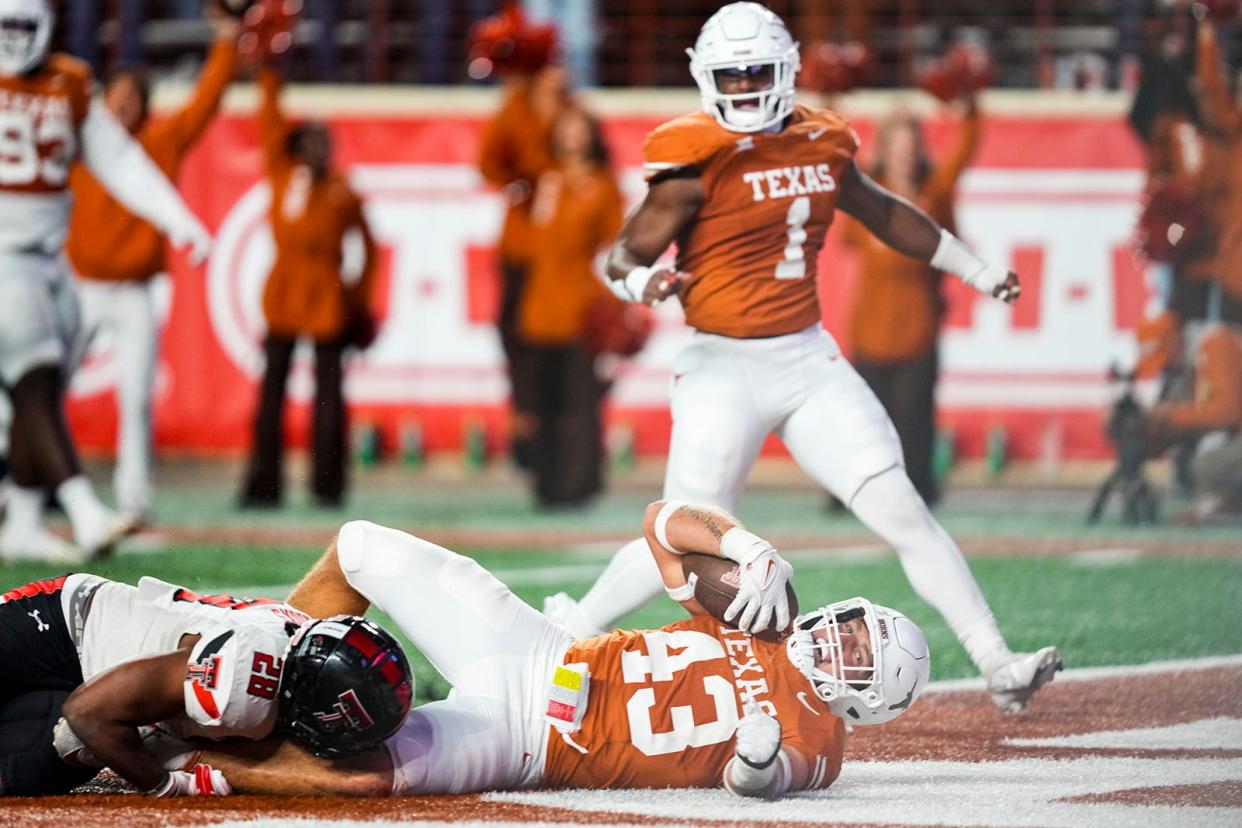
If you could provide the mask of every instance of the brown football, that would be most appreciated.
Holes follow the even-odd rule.
[[[738,564],[728,559],[706,554],[689,553],[682,556],[683,572],[689,581],[693,573],[695,597],[708,613],[725,624],[730,624],[723,616],[737,594],[739,583]],[[755,636],[770,642],[779,642],[787,636],[789,629],[778,631],[770,627]],[[792,584],[787,582],[786,587],[789,604],[791,622],[798,612],[798,602]],[[770,623],[775,624],[775,619]]]

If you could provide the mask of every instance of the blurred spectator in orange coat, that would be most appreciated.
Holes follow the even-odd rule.
[[[166,270],[166,239],[156,227],[123,207],[83,165],[75,165],[69,179],[74,198],[66,247],[67,258],[78,279],[82,323],[75,347],[79,361],[94,339],[105,334],[111,338],[116,377],[119,420],[114,488],[120,511],[137,527],[149,521],[152,498],[152,397],[159,344],[159,322],[152,292],[153,279]],[[183,107],[164,117],[148,119],[149,93],[145,72],[136,67],[119,70],[105,80],[104,101],[114,116],[138,141],[163,173],[174,181],[184,158],[212,120],[235,71],[239,23],[212,5],[207,13],[217,36],[193,94]]]
[[[517,368],[521,373],[514,384],[531,389],[535,422],[532,450],[535,495],[543,507],[580,505],[601,490],[603,461],[602,410],[606,385],[596,372],[596,357],[588,343],[588,327],[597,303],[618,303],[595,273],[594,262],[599,252],[614,240],[622,220],[622,200],[598,121],[580,109],[566,109],[554,121],[549,142],[554,166],[538,177],[529,213],[528,275],[516,312],[516,333],[527,354]]]
[[[479,168],[486,181],[501,190],[507,206],[498,252],[501,288],[498,328],[509,372],[513,413],[513,455],[518,464],[529,468],[531,460],[529,447],[535,431],[535,390],[522,383],[531,374],[521,368],[525,352],[516,331],[518,309],[526,282],[530,263],[530,209],[534,184],[553,164],[549,151],[549,138],[552,124],[570,101],[567,89],[567,75],[563,67],[546,61],[536,68],[517,67],[507,73],[504,82],[504,99],[500,111],[485,125],[479,157]]]
[[[1242,110],[1236,94],[1231,94],[1221,59],[1215,24],[1208,18],[1199,23],[1196,72],[1205,129],[1215,150],[1210,160],[1211,174],[1219,183],[1220,196],[1211,204],[1219,238],[1213,270],[1221,285],[1220,319],[1242,326]]]
[[[1150,412],[1147,422],[1152,453],[1158,453],[1170,444],[1190,438],[1198,438],[1197,452],[1191,465],[1195,505],[1187,518],[1195,522],[1223,514],[1242,514],[1242,327],[1223,323],[1186,323],[1184,330],[1185,343],[1173,352],[1187,363],[1194,388],[1189,399],[1157,403]]]
[[[845,241],[856,248],[860,257],[859,282],[848,325],[854,365],[886,408],[901,438],[907,472],[918,491],[930,505],[940,497],[930,466],[935,429],[935,387],[938,375],[938,339],[944,304],[940,293],[941,275],[925,263],[907,257],[874,238],[857,221],[847,221]],[[920,122],[910,114],[898,113],[882,124],[871,174],[884,187],[910,200],[946,228],[954,228],[955,184],[975,152],[979,140],[980,116],[973,96],[966,101],[965,116],[953,150],[939,163],[934,163],[926,148]]]
[[[272,191],[269,217],[277,255],[264,289],[263,310],[269,328],[264,344],[266,363],[255,424],[252,457],[239,504],[246,507],[278,506],[282,490],[283,418],[285,388],[296,340],[307,337],[314,343],[316,384],[312,423],[312,494],[321,505],[340,506],[345,488],[346,421],[342,384],[342,352],[347,345],[366,347],[375,336],[372,293],[377,252],[359,200],[344,176],[331,167],[332,141],[325,125],[313,122],[293,126],[287,123],[279,107],[280,77],[268,66],[259,75],[262,97],[259,119],[267,172]]]

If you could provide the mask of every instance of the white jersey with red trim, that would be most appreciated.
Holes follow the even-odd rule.
[[[235,598],[216,595],[205,596],[155,578],[143,577],[135,587],[90,575],[72,575],[66,581],[61,600],[78,650],[84,681],[125,661],[177,650],[183,635],[200,635],[188,660],[184,686],[185,715],[160,724],[179,737],[262,739],[272,731],[277,715],[276,697],[284,658],[293,631],[311,619],[289,605],[272,599]]]

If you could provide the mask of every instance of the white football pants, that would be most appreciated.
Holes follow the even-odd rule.
[[[48,365],[68,366],[72,342],[78,328],[79,318],[78,298],[59,258],[40,254],[19,254],[0,251],[0,381],[10,387],[33,369]]]
[[[341,567],[350,584],[388,614],[454,688],[448,699],[413,709],[400,730],[387,743],[394,766],[394,794],[452,794],[494,789],[515,789],[537,786],[543,775],[549,728],[545,716],[551,679],[574,637],[512,594],[508,588],[473,560],[406,533],[364,521],[350,521],[339,532],[337,546]]]
[[[7,457],[8,453],[11,424],[13,415],[12,406],[7,393],[0,389],[0,458]]]
[[[119,509],[127,515],[144,516],[150,511],[152,500],[153,393],[159,341],[159,325],[150,282],[113,282],[80,278],[77,282],[81,306],[82,324],[74,349],[75,362],[79,365],[92,344],[108,340],[117,384],[118,426],[114,488]]]
[[[933,517],[904,472],[900,440],[883,406],[845,358],[833,338],[817,325],[798,333],[772,338],[748,340],[698,333],[673,362],[672,429],[663,498],[711,504],[734,511],[750,470],[769,432],[780,437],[797,463],[822,487],[850,506],[860,520],[894,547],[915,591],[942,614],[976,661],[1004,644],[987,605],[956,545]],[[625,545],[579,604],[585,618],[598,627],[609,630],[618,619],[659,595],[663,584],[644,540]]]

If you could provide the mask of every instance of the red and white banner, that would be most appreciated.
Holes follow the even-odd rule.
[[[1140,149],[1121,120],[1061,117],[990,119],[976,164],[961,183],[959,231],[990,260],[1011,262],[1023,277],[1023,300],[1013,308],[985,300],[951,280],[950,310],[942,343],[941,419],[954,427],[961,453],[979,454],[987,429],[1004,424],[1016,456],[1099,457],[1109,452],[1102,430],[1103,411],[1113,396],[1104,376],[1110,362],[1133,354],[1133,330],[1147,296],[1142,264],[1133,259],[1129,245],[1142,181]],[[331,120],[338,159],[363,197],[382,250],[383,328],[375,345],[349,365],[347,386],[354,422],[372,418],[391,436],[403,422],[418,422],[429,450],[459,447],[465,423],[487,422],[494,443],[503,439],[507,387],[492,321],[497,294],[492,247],[501,220],[500,198],[482,185],[474,166],[481,124],[479,117],[345,117]],[[247,446],[260,367],[261,289],[272,255],[256,129],[251,119],[229,116],[215,123],[185,165],[179,186],[218,238],[209,264],[194,269],[178,258],[172,269],[156,397],[156,443],[162,449],[202,451],[235,450]],[[639,452],[662,453],[668,444],[667,383],[671,358],[687,337],[679,309],[673,303],[661,308],[659,329],[646,351],[629,365],[611,397],[610,418],[633,425]],[[114,375],[104,341],[75,379],[70,414],[74,431],[86,446],[110,447],[115,432]],[[824,324],[839,337],[853,294],[854,262],[831,235],[820,265]],[[638,199],[644,190],[639,172],[641,139],[660,119],[614,116],[605,125],[628,196]],[[291,383],[291,439],[304,440],[311,378],[304,354]],[[933,120],[927,127],[933,153],[953,140],[953,124]],[[867,147],[875,126],[865,119],[857,124]]]

